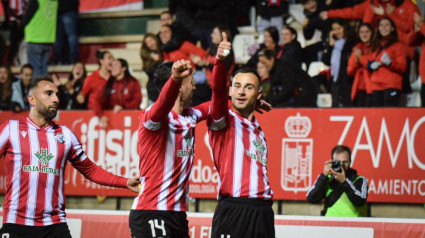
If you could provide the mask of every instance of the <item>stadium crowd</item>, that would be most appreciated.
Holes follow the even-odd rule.
[[[245,64],[236,63],[233,50],[226,59],[229,80],[234,71],[244,66],[256,69],[262,79],[263,98],[276,107],[317,107],[318,94],[331,94],[332,107],[389,107],[406,106],[406,95],[412,92],[411,84],[421,78],[421,105],[425,106],[425,51],[419,51],[425,43],[424,2],[408,0],[280,0],[234,1],[217,0],[213,1],[169,1],[169,10],[160,14],[160,32],[147,32],[141,40],[140,56],[143,64],[143,70],[152,79],[154,68],[163,62],[184,59],[192,62],[196,87],[192,106],[211,100],[211,81],[213,64],[222,33],[225,32],[231,41],[238,32],[237,27],[249,23],[249,7],[254,6],[256,10],[258,43],[249,47],[248,52],[251,57]],[[0,110],[11,110],[16,111],[29,110],[26,87],[31,78],[48,75],[47,65],[74,64],[73,69],[65,81],[53,76],[61,94],[61,109],[91,109],[100,117],[103,126],[107,126],[108,119],[103,114],[104,110],[138,109],[142,101],[141,86],[133,76],[126,59],[115,59],[110,52],[100,51],[95,54],[100,68],[88,76],[84,62],[80,62],[77,26],[79,0],[60,1],[48,8],[51,14],[58,17],[46,19],[39,14],[45,1],[23,0],[19,1],[11,0],[9,5],[5,4],[6,20],[2,25],[11,28],[9,52],[2,62],[8,62],[0,67]],[[150,79],[147,86],[149,105],[157,99],[158,93]],[[9,66],[21,66],[20,75],[12,75]],[[307,72],[317,67],[317,63],[324,65],[315,76]]]

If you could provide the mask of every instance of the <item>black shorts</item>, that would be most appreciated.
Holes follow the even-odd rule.
[[[62,223],[45,226],[30,226],[7,223],[0,229],[0,237],[3,238],[61,238],[71,238],[71,236],[67,223]]]
[[[188,222],[186,212],[164,211],[142,210],[131,210],[130,212],[129,221],[130,231],[132,238],[136,238],[149,237],[149,238],[158,237],[189,238],[188,226]]]
[[[212,238],[270,238],[275,238],[274,217],[274,213],[272,209],[272,201],[244,198],[231,198],[227,197],[222,199],[218,204],[214,214],[212,225]]]

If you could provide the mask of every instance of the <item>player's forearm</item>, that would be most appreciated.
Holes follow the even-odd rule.
[[[225,69],[226,65],[224,60],[216,60],[213,70],[212,75],[212,79],[213,79],[211,84],[213,93],[212,92],[211,113],[212,117],[217,120],[223,117],[226,113],[228,108],[227,103],[228,100],[226,86],[226,77],[227,73]]]
[[[102,185],[114,187],[125,188],[127,187],[127,181],[128,179],[123,177],[112,174],[107,171],[103,169],[99,166],[95,164],[88,158],[87,158],[83,161],[81,161],[77,163],[72,164],[84,177],[94,182]]]
[[[152,105],[152,109],[149,112],[149,116],[151,120],[156,122],[160,121],[165,117],[168,115],[168,114],[172,109],[179,94],[179,90],[181,83],[174,80],[170,77],[170,78],[167,82],[163,87],[160,93],[156,102]]]

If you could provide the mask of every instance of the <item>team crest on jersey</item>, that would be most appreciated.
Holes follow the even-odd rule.
[[[181,157],[188,156],[192,156],[193,154],[193,143],[194,137],[188,137],[183,139],[186,141],[186,150],[178,150],[177,152],[177,156]]]
[[[264,145],[262,140],[260,139],[262,138],[258,138],[252,141],[252,143],[255,148],[255,153],[251,153],[249,150],[245,150],[246,155],[250,156],[253,159],[258,161],[264,165],[266,166],[267,164],[267,160],[265,157],[266,146]]]
[[[37,151],[35,154],[35,155],[39,160],[42,165],[47,166],[48,162],[55,157],[51,154],[52,153],[47,154],[47,149],[43,148],[41,148],[42,152],[41,154]]]
[[[28,172],[32,172],[47,173],[52,174],[58,176],[59,174],[59,169],[52,168],[48,167],[45,167],[48,165],[49,161],[53,159],[54,157],[54,155],[50,153],[48,155],[47,150],[48,149],[42,148],[41,149],[41,154],[40,152],[36,152],[34,155],[37,157],[41,164],[41,166],[27,165],[23,166],[23,171]]]
[[[60,143],[63,144],[65,141],[64,135],[61,133],[55,135],[55,139]]]

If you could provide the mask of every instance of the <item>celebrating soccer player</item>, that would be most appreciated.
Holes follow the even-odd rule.
[[[208,122],[209,132],[209,141],[212,149],[214,161],[220,178],[219,185],[219,203],[214,214],[212,226],[212,237],[275,237],[274,222],[274,213],[272,209],[272,192],[267,174],[267,146],[264,134],[258,122],[254,116],[254,112],[262,94],[260,87],[260,78],[254,69],[240,69],[233,78],[229,93],[231,100],[231,105],[229,109],[226,91],[226,73],[223,65],[217,64],[214,69],[213,83],[223,94],[215,105],[218,107],[210,109],[216,112]]]
[[[210,117],[210,113],[214,113],[214,103],[218,101],[216,96],[222,96],[213,85],[212,103],[208,102],[193,108],[190,107],[192,100],[192,94],[194,90],[191,61],[179,60],[180,61],[163,63],[156,69],[153,79],[160,94],[156,102],[145,110],[141,112],[139,130],[140,180],[141,186],[139,196],[134,200],[130,216],[130,230],[133,237],[189,237],[188,230],[188,222],[186,217],[189,176],[193,164],[195,127],[197,123]],[[216,64],[224,65],[224,59],[226,52],[231,46],[230,42],[225,41],[219,44]]]
[[[129,189],[137,193],[139,183],[138,178],[128,179],[111,174],[93,163],[84,152],[78,139],[68,127],[58,125],[52,121],[56,116],[59,103],[58,90],[50,77],[43,77],[32,80],[28,87],[28,99],[30,106],[30,116],[17,120],[8,120],[0,126],[0,158],[4,156],[7,180],[7,184],[3,212],[3,226],[0,231],[0,237],[66,237],[71,237],[65,218],[64,174],[65,166],[68,161],[81,173],[88,179],[99,184]]]

